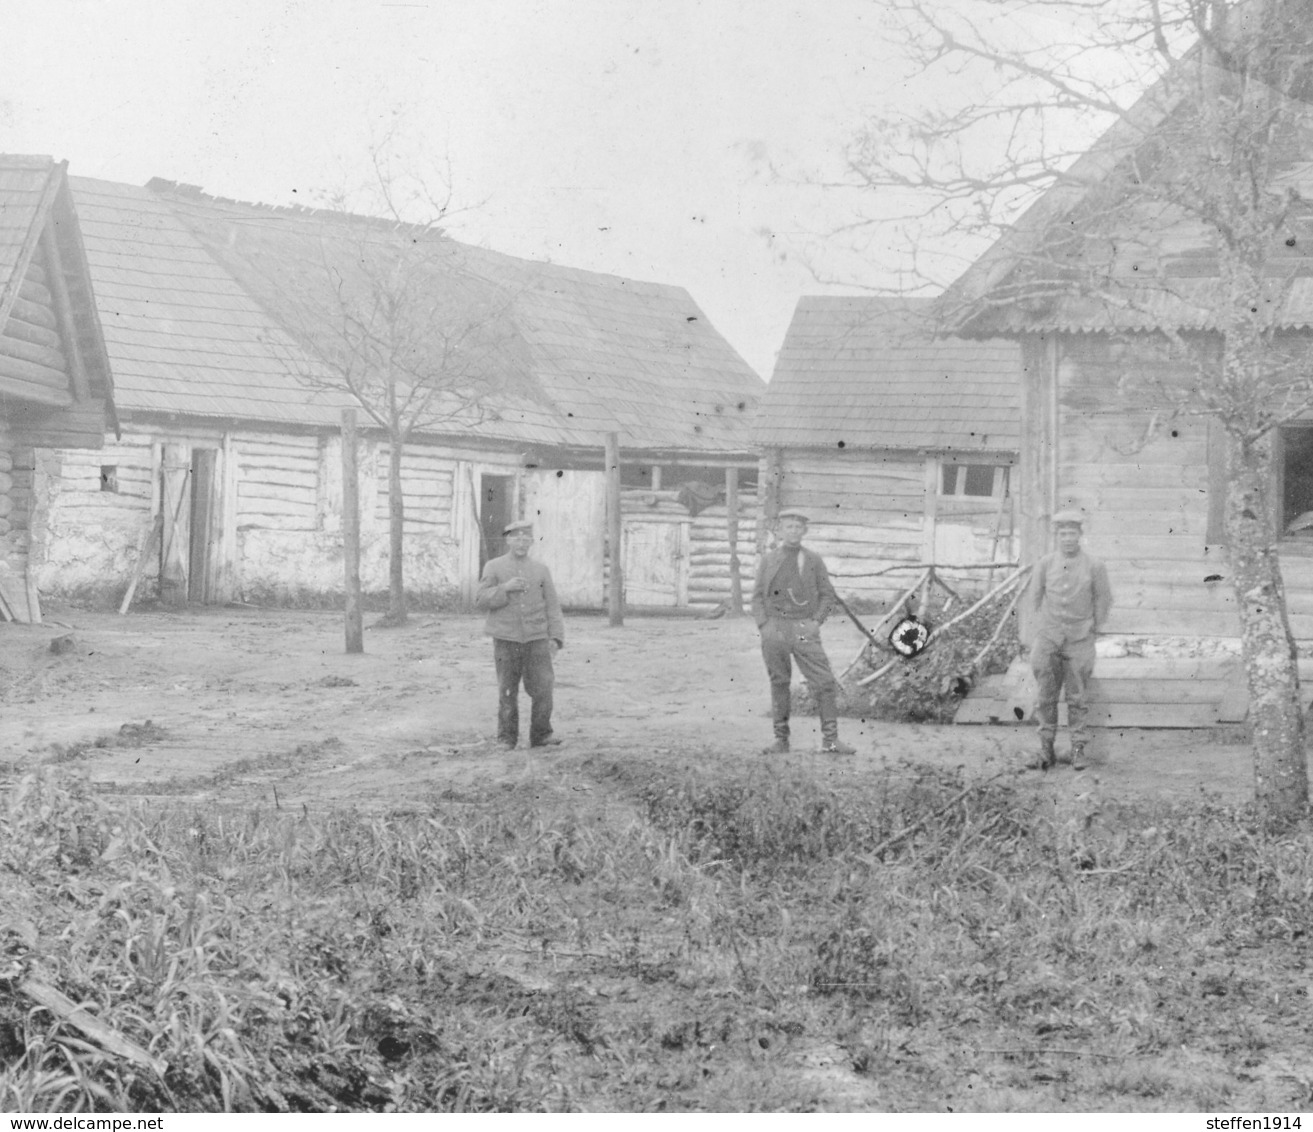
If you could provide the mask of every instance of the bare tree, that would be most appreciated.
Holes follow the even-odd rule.
[[[1295,0],[894,0],[895,23],[923,79],[952,94],[916,117],[875,120],[852,148],[842,185],[876,191],[881,211],[870,218],[923,246],[953,238],[976,252],[998,238],[946,297],[945,316],[953,329],[1008,328],[1010,311],[1032,314],[1058,304],[1082,311],[1089,326],[1139,350],[1150,363],[1122,382],[1125,398],[1160,414],[1203,414],[1219,422],[1227,447],[1225,527],[1250,696],[1257,800],[1266,823],[1280,827],[1306,812],[1308,789],[1297,666],[1279,561],[1274,438],[1277,428],[1313,407],[1313,348],[1286,313],[1303,266],[1292,250],[1313,217],[1292,171],[1313,143],[1313,15]],[[1178,270],[1183,242],[1203,255],[1195,279]]]
[[[497,418],[502,396],[522,386],[527,365],[511,312],[520,284],[503,261],[450,239],[440,225],[449,212],[450,194],[434,195],[418,182],[399,179],[374,150],[375,195],[369,202],[381,215],[361,215],[343,193],[328,199],[324,207],[297,213],[289,222],[242,234],[247,245],[266,241],[259,253],[267,302],[278,309],[316,364],[299,368],[298,376],[308,390],[347,392],[388,441],[389,561],[389,605],[383,624],[401,624],[408,617],[403,564],[405,514],[402,477],[403,450],[417,434],[455,435]]]

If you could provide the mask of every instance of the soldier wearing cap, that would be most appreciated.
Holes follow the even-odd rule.
[[[521,680],[531,700],[529,739],[530,747],[558,746],[561,740],[553,736],[551,720],[554,681],[553,654],[565,645],[563,616],[549,569],[528,556],[534,540],[533,524],[527,520],[509,523],[502,532],[508,539],[509,553],[486,562],[476,596],[476,606],[487,611],[486,632],[493,637],[495,665],[499,684],[498,741],[510,749],[517,745],[519,733],[519,689]]]
[[[1037,720],[1040,739],[1040,754],[1033,767],[1046,770],[1054,765],[1059,697],[1065,684],[1071,742],[1071,761],[1076,770],[1084,767],[1089,732],[1086,723],[1088,711],[1087,690],[1095,662],[1095,635],[1107,617],[1113,600],[1105,565],[1082,550],[1083,515],[1074,510],[1055,512],[1052,521],[1057,549],[1037,561],[1031,583],[1035,617],[1035,631],[1029,660],[1038,684]]]
[[[809,523],[806,515],[790,509],[779,513],[777,531],[782,544],[762,557],[756,573],[751,609],[761,634],[761,646],[770,682],[775,742],[764,753],[779,753],[789,751],[792,664],[794,660],[816,698],[821,722],[823,752],[852,755],[855,749],[838,739],[837,702],[838,685],[821,642],[820,627],[835,603],[835,593],[822,557],[801,545]]]

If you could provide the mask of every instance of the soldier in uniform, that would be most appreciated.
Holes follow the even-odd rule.
[[[519,731],[519,689],[521,680],[531,700],[529,743],[531,747],[559,746],[561,740],[553,736],[551,720],[554,681],[553,656],[564,644],[563,614],[548,568],[528,556],[534,541],[533,524],[527,520],[508,523],[503,532],[508,538],[509,552],[486,563],[476,595],[476,606],[487,611],[486,632],[493,637],[495,665],[499,684],[498,741],[508,748],[517,746]]]
[[[1037,719],[1041,751],[1032,768],[1046,770],[1054,765],[1059,697],[1065,684],[1073,768],[1083,769],[1089,740],[1087,690],[1095,662],[1095,636],[1111,609],[1112,596],[1105,565],[1082,550],[1083,517],[1078,511],[1059,511],[1052,519],[1057,549],[1038,561],[1031,583],[1036,627],[1029,660],[1038,684]]]
[[[777,530],[783,544],[761,558],[756,575],[751,608],[761,634],[761,647],[770,682],[775,743],[763,753],[780,753],[789,751],[792,661],[796,662],[817,700],[821,724],[823,753],[852,754],[856,749],[839,741],[837,713],[838,685],[820,639],[820,627],[835,603],[835,593],[822,557],[801,545],[808,523],[807,515],[791,510],[779,513]]]

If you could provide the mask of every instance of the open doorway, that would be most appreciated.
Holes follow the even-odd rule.
[[[500,556],[505,553],[504,527],[514,518],[514,477],[507,475],[495,475],[481,474],[480,479],[480,505],[479,510],[480,536],[480,554],[479,569],[481,574],[483,567],[489,559]]]

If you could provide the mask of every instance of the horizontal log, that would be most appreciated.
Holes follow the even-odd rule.
[[[0,338],[0,354],[51,368],[63,373],[68,373],[67,360],[62,352],[58,349],[6,336]]]
[[[785,477],[823,477],[831,475],[881,476],[891,480],[924,482],[924,458],[916,458],[903,454],[882,458],[866,452],[852,452],[845,450],[823,455],[799,455],[791,453],[785,455],[782,465]]]
[[[267,438],[251,435],[244,435],[237,438],[236,447],[239,456],[257,456],[263,454],[276,454],[280,452],[289,452],[297,456],[308,455],[316,460],[320,445],[319,437],[312,435],[301,435],[286,433],[273,437]]]
[[[17,399],[55,407],[69,408],[74,402],[65,377],[65,385],[62,389],[43,383],[34,382],[9,374],[0,366],[0,392]],[[81,435],[72,428],[65,427],[62,420],[59,427],[50,431],[24,428],[14,430],[25,441],[34,441],[39,447],[77,447],[81,442]],[[98,427],[94,434],[99,440],[103,440],[102,430]]]
[[[1204,561],[1204,545],[1201,537],[1182,534],[1162,535],[1122,535],[1099,532],[1096,538],[1093,534],[1086,541],[1086,548],[1092,554],[1110,563],[1114,559],[1132,562],[1143,559],[1158,559],[1171,562],[1186,560]]]
[[[1106,462],[1113,463],[1131,463],[1147,465],[1199,465],[1207,463],[1207,446],[1203,439],[1181,446],[1173,447],[1152,444],[1138,450],[1132,443],[1122,448],[1108,438],[1090,436],[1078,429],[1063,432],[1059,458],[1059,473],[1063,483],[1067,480],[1070,469],[1078,465]]]
[[[25,382],[52,390],[68,392],[69,384],[69,376],[65,370],[0,352],[0,376]]]
[[[255,478],[280,472],[287,472],[314,477],[319,475],[319,461],[314,459],[265,455],[257,458],[244,454],[237,460],[239,471],[244,475]]]
[[[41,306],[53,309],[54,301],[50,290],[46,285],[44,280],[39,281],[32,277],[30,271],[20,284],[18,297]]]
[[[20,297],[14,300],[11,309],[11,316],[29,324],[57,332],[58,326],[55,314],[50,306],[32,302]]]
[[[247,515],[275,515],[313,517],[317,513],[313,503],[300,503],[274,498],[250,498],[239,489],[237,507],[239,519]]]
[[[61,347],[62,341],[57,330],[29,322],[12,314],[4,327],[3,336],[14,338],[57,349]]]
[[[1206,463],[1190,464],[1169,463],[1161,464],[1130,462],[1099,462],[1084,464],[1063,461],[1063,482],[1073,485],[1073,491],[1085,488],[1193,489],[1208,484],[1208,469]]]
[[[1233,611],[1223,614],[1212,610],[1196,611],[1154,608],[1128,608],[1114,604],[1104,628],[1104,632],[1134,636],[1168,636],[1214,638],[1237,637],[1239,632],[1239,618]],[[1308,630],[1313,630],[1313,619],[1306,618]],[[1292,617],[1292,630],[1297,619]],[[1296,631],[1297,636],[1308,635]]]
[[[274,494],[285,492],[295,494],[303,491],[313,494],[318,490],[319,478],[316,474],[282,469],[267,469],[261,469],[258,474],[244,472],[240,481],[243,488]]]
[[[1160,657],[1129,657],[1099,657],[1096,662],[1094,674],[1096,678],[1112,681],[1156,681],[1169,683],[1197,681],[1226,683],[1234,678],[1239,669],[1239,656],[1191,657],[1166,656]]]
[[[1091,703],[1124,704],[1198,704],[1219,705],[1229,686],[1225,680],[1161,680],[1149,678],[1138,680],[1103,679],[1098,673],[1098,665],[1090,686]]]

